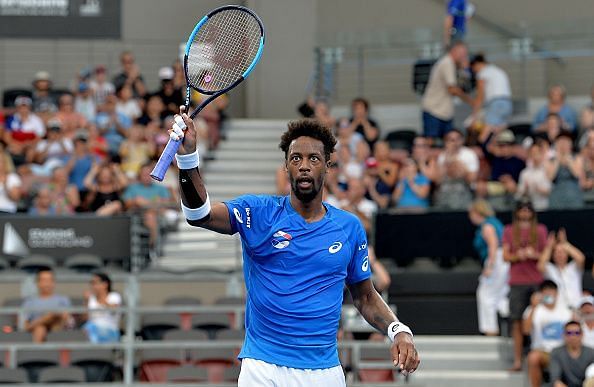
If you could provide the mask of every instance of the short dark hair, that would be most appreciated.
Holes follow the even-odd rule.
[[[570,320],[564,325],[564,329],[567,330],[568,327],[572,325],[576,325],[580,328],[580,332],[582,330],[580,322],[579,322],[575,320]]]
[[[331,130],[315,119],[306,118],[289,122],[287,131],[283,133],[279,147],[285,154],[285,159],[287,159],[290,145],[292,141],[300,137],[305,136],[313,138],[322,142],[324,146],[325,161],[330,161],[330,155],[334,152],[337,141],[331,131]]]
[[[487,63],[485,56],[483,53],[477,53],[472,59],[470,63],[471,66],[478,63]]]
[[[42,273],[47,272],[48,272],[53,275],[51,276],[54,277],[54,273],[52,269],[48,267],[44,267],[37,270],[36,275],[36,281],[38,281]]]
[[[362,97],[357,97],[352,100],[351,105],[356,104],[354,103],[359,103],[363,104],[367,112],[368,110],[369,112],[369,101],[366,99]]]
[[[544,280],[539,286],[539,290],[542,291],[548,289],[552,289],[557,290],[558,288],[557,284],[554,281],[550,280],[546,279],[548,280]]]

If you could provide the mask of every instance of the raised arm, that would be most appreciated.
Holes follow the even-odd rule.
[[[185,108],[183,105],[180,109],[180,114],[186,126],[185,134],[177,153],[178,165],[180,167],[179,174],[180,193],[182,204],[182,208],[188,223],[193,226],[205,228],[223,234],[233,234],[227,208],[225,204],[220,202],[215,202],[211,205],[202,177],[198,168],[197,135],[193,122],[185,112]]]
[[[354,304],[366,321],[379,331],[390,336],[393,340],[391,351],[393,364],[402,370],[407,373],[415,371],[420,363],[420,359],[414,344],[412,335],[407,327],[398,320],[396,316],[374,288],[370,278],[347,286],[353,298]]]

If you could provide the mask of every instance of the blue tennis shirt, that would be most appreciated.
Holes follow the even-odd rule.
[[[371,272],[369,265],[366,235],[358,218],[352,214],[323,203],[327,211],[322,220],[308,224],[291,206],[289,197],[245,195],[225,203],[228,208],[233,233],[240,232],[243,249],[243,268],[247,292],[245,325],[246,335],[239,358],[251,358],[282,366],[303,369],[317,369],[333,367],[339,365],[336,336],[340,318],[344,283],[351,284],[370,278]]]

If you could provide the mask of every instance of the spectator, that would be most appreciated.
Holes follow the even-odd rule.
[[[498,319],[498,311],[507,316],[509,307],[507,301],[509,290],[509,263],[504,261],[503,257],[502,242],[504,225],[495,217],[495,213],[489,203],[483,200],[476,200],[470,207],[468,213],[471,221],[477,228],[473,242],[474,247],[478,254],[483,266],[476,294],[478,316],[479,332],[488,336],[495,336],[499,334]]]
[[[170,67],[162,67],[159,71],[158,75],[161,82],[161,88],[155,93],[160,96],[165,106],[165,115],[175,115],[179,110],[179,106],[184,103],[184,99],[181,86],[176,86],[174,81],[175,75],[174,69]]]
[[[93,164],[99,161],[98,157],[90,152],[88,141],[88,136],[84,133],[78,133],[74,139],[74,149],[73,153],[68,160],[65,167],[69,177],[69,183],[76,186],[82,199],[86,196],[87,189],[84,184],[84,179],[90,170]]]
[[[286,167],[284,163],[278,167],[276,173],[275,177],[276,191],[277,195],[285,196],[289,194],[291,189],[290,182],[288,178]]]
[[[103,109],[103,105],[106,101],[107,96],[115,93],[115,88],[113,84],[107,80],[107,71],[104,65],[100,65],[95,68],[95,75],[94,79],[90,81],[90,88],[95,101],[97,107],[99,111]]]
[[[155,146],[154,142],[148,142],[145,137],[143,127],[139,125],[135,125],[130,128],[127,139],[123,141],[120,147],[119,152],[122,162],[122,169],[127,176],[132,179],[137,176],[141,166],[149,161],[155,152]]]
[[[172,64],[172,68],[174,72],[173,83],[174,81],[174,87],[177,89],[185,90],[183,89],[186,87],[186,83],[185,76],[183,66],[181,60],[177,57]]]
[[[107,164],[108,163],[100,164],[94,163],[84,180],[85,187],[88,191],[85,202],[85,207],[100,216],[109,216],[120,213],[124,210],[121,193],[127,184],[127,179],[117,164],[113,163]]]
[[[9,171],[7,163],[6,157],[0,157],[0,213],[15,213],[17,210],[17,204],[20,199],[22,194],[21,189],[21,180],[17,174]]]
[[[72,139],[77,131],[78,130],[87,127],[87,122],[84,116],[74,110],[74,97],[70,94],[64,94],[59,98],[58,111],[55,116],[55,118],[61,122],[62,131],[66,138]]]
[[[211,151],[216,150],[221,139],[221,129],[222,113],[226,108],[228,104],[228,96],[224,93],[210,103],[197,115],[206,122],[208,129],[208,150]],[[192,102],[197,105],[203,102],[205,99],[211,97],[197,92],[193,92],[192,97]]]
[[[582,276],[584,271],[585,257],[582,252],[568,241],[565,229],[561,228],[558,232],[556,237],[552,231],[547,240],[547,244],[539,259],[538,266],[539,271],[547,278],[555,282],[558,286],[559,300],[572,309],[578,309],[582,294]]]
[[[352,178],[348,180],[348,188],[346,192],[346,198],[340,202],[340,207],[344,210],[348,211],[356,215],[360,220],[365,230],[369,233],[371,229],[371,222],[373,215],[377,209],[377,205],[372,201],[366,198],[365,197],[365,187],[360,179]]]
[[[530,303],[530,297],[539,284],[543,281],[543,277],[537,267],[538,260],[546,245],[547,231],[545,226],[538,223],[537,216],[530,202],[526,201],[521,201],[516,204],[512,223],[504,228],[503,241],[503,256],[505,261],[510,263],[510,274],[509,278],[510,290],[510,319],[512,323],[512,336],[514,344],[514,362],[510,371],[520,371],[522,367],[522,354],[523,344],[522,321],[523,312]]]
[[[346,189],[348,179],[357,179],[362,180],[365,169],[364,161],[357,158],[350,151],[349,147],[344,146],[340,146],[337,150],[337,161],[339,169],[338,182]]]
[[[119,308],[122,304],[122,299],[119,293],[112,290],[112,282],[108,275],[100,272],[96,272],[92,276],[90,283],[90,291],[85,292],[85,297],[89,311],[87,321],[83,326],[89,338],[92,343],[103,343],[118,342],[120,338],[120,319],[121,313],[117,311],[110,311],[110,309]]]
[[[315,102],[314,111],[314,118],[321,122],[325,126],[329,128],[334,131],[337,122],[336,118],[331,115],[330,111],[330,107],[327,101],[323,100],[319,100]]]
[[[162,98],[156,94],[151,94],[148,98],[143,114],[137,121],[138,124],[146,126],[148,132],[152,132],[156,133],[161,131],[164,127],[164,121],[167,116],[166,110]]]
[[[338,122],[337,129],[337,151],[343,146],[348,147],[351,155],[361,161],[365,160],[369,156],[370,148],[364,140],[363,135],[355,131],[355,127],[351,125],[349,120],[345,118],[341,118]]]
[[[393,201],[398,209],[417,210],[426,210],[429,206],[430,180],[425,176],[419,173],[419,169],[414,159],[408,158],[405,162],[400,174],[400,178],[393,196]]]
[[[41,187],[37,193],[33,202],[33,206],[29,208],[28,213],[29,215],[38,216],[53,215],[57,215],[56,206],[52,202],[52,198],[50,190],[45,187]]]
[[[561,117],[556,113],[550,113],[546,116],[546,120],[543,125],[543,131],[536,134],[543,137],[547,139],[549,143],[553,143],[558,136],[563,130],[563,125]]]
[[[121,114],[127,117],[131,122],[135,122],[142,114],[138,100],[133,97],[132,86],[125,84],[122,87],[116,90],[116,94],[118,98],[116,105],[116,111]]]
[[[483,144],[481,144],[483,153],[491,166],[491,174],[489,182],[482,182],[477,186],[477,190],[482,196],[497,197],[503,197],[506,203],[511,202],[516,191],[520,173],[525,167],[525,162],[518,155],[518,150],[515,144],[515,135],[511,131],[506,129],[496,134],[491,133]],[[492,143],[494,138],[495,144]]]
[[[59,309],[71,307],[71,302],[67,297],[54,293],[55,289],[55,280],[54,273],[49,269],[42,269],[36,275],[37,291],[37,295],[27,298],[23,303],[22,308],[25,309],[25,330],[32,333],[33,341],[37,343],[44,342],[49,332],[61,330],[70,326],[72,322],[72,318],[68,312],[62,311]]]
[[[444,26],[444,32],[443,39],[445,47],[449,47],[452,43],[460,42],[465,40],[467,19],[471,17],[474,11],[474,6],[465,0],[449,0],[447,7],[447,11]]]
[[[545,155],[540,143],[534,143],[529,147],[527,166],[520,174],[519,180],[516,193],[516,199],[520,200],[523,198],[527,198],[533,203],[535,210],[539,211],[548,209],[549,203],[549,196],[552,186],[546,172],[544,159]]]
[[[580,323],[572,320],[566,323],[564,327],[564,345],[553,350],[551,354],[550,371],[550,380],[554,387],[587,387],[588,385],[584,383],[586,376],[586,370],[594,361],[594,349],[588,347],[583,345],[583,333]]]
[[[150,234],[149,243],[151,248],[156,248],[159,235],[159,216],[164,216],[166,207],[174,205],[169,191],[163,186],[154,182],[150,175],[153,166],[151,162],[142,166],[138,174],[138,182],[127,187],[123,195],[123,197],[126,209],[130,211],[140,211],[143,217],[144,224],[148,229]]]
[[[426,176],[431,180],[436,180],[436,173],[437,168],[436,159],[433,154],[431,147],[431,139],[421,136],[416,136],[413,141],[412,154],[412,158],[417,164],[421,173]]]
[[[96,101],[92,93],[92,91],[88,83],[83,82],[78,84],[78,92],[75,99],[75,111],[83,116],[87,122],[94,122],[96,117],[97,109]]]
[[[577,114],[566,102],[566,89],[561,85],[556,85],[549,88],[547,105],[538,110],[533,122],[533,130],[536,132],[543,132],[545,129],[545,122],[547,117],[551,112],[559,115],[562,121],[562,128],[566,130],[573,131],[576,129],[577,123]]]
[[[398,179],[399,165],[389,158],[390,150],[388,143],[384,141],[378,141],[375,145],[373,157],[366,160],[366,171],[364,181],[370,199],[376,202],[380,208],[386,208],[390,205],[393,193]]]
[[[96,118],[96,122],[98,129],[98,134],[106,139],[108,146],[108,150],[111,155],[117,155],[121,144],[127,135],[127,131],[132,125],[132,121],[126,116],[116,111],[117,97],[114,95],[109,95],[106,100],[103,111],[98,114]]]
[[[31,98],[24,96],[20,96],[15,99],[16,113],[6,119],[6,129],[3,139],[7,146],[7,150],[11,155],[15,166],[22,165],[25,161],[25,156],[27,152],[34,147],[39,140],[45,135],[46,131],[45,127],[41,119],[31,111],[32,102]]]
[[[39,141],[34,149],[28,154],[28,161],[36,164],[30,165],[34,174],[38,176],[43,176],[47,177],[51,175],[53,168],[64,165],[66,161],[73,152],[73,142],[65,136],[61,126],[63,124],[58,120],[52,120],[48,123],[46,139]]]
[[[569,308],[563,303],[558,300],[558,295],[557,286],[553,281],[545,280],[539,287],[538,291],[531,295],[530,301],[530,305],[524,313],[523,323],[524,333],[531,336],[531,349],[527,356],[528,370],[528,376],[531,387],[541,387],[543,376],[543,371],[549,367],[552,350],[563,344],[563,328],[567,322],[571,320],[572,314]]]
[[[484,130],[497,133],[506,127],[508,120],[512,113],[511,89],[509,79],[505,71],[493,64],[487,62],[483,54],[478,54],[472,60],[470,64],[472,70],[476,77],[476,97],[473,101],[473,110],[476,116],[484,105],[485,112],[484,121],[485,126]]]
[[[351,111],[352,115],[351,120],[351,124],[354,128],[354,131],[362,135],[370,150],[374,148],[374,144],[379,140],[380,134],[380,130],[376,121],[369,117],[369,108],[370,110],[369,102],[365,99],[360,97],[354,99],[351,103]]]
[[[549,199],[549,207],[552,209],[576,209],[583,208],[584,204],[583,195],[580,187],[579,182],[583,180],[583,161],[579,155],[574,155],[572,151],[572,135],[567,132],[563,132],[557,136],[555,143],[555,157],[547,163],[546,168],[547,176],[553,183],[553,185]]]
[[[51,179],[47,186],[50,192],[57,213],[62,215],[73,214],[80,205],[80,197],[78,189],[75,185],[69,184],[68,173],[67,169],[63,167],[58,167],[53,170]]]
[[[443,210],[464,210],[470,205],[473,199],[473,195],[467,180],[468,173],[464,164],[459,160],[448,156],[441,165],[438,166],[434,182],[438,185],[434,195],[434,207]]]
[[[471,100],[456,83],[456,76],[457,68],[465,68],[468,61],[467,47],[461,42],[454,42],[446,54],[433,65],[422,101],[423,136],[431,138],[441,138],[452,129],[454,113],[454,97],[456,96],[470,104]]]
[[[580,298],[578,314],[579,318],[580,318],[583,335],[583,344],[591,348],[594,348],[594,298],[590,295],[585,295]]]
[[[463,133],[457,129],[453,129],[446,134],[444,140],[445,146],[444,151],[440,153],[437,159],[437,166],[442,169],[445,165],[446,161],[457,161],[458,165],[461,170],[460,172],[465,181],[471,184],[477,180],[479,168],[479,160],[475,152],[469,148],[464,146],[464,140]]]
[[[46,71],[40,71],[35,74],[34,80],[32,84],[33,88],[32,99],[32,107],[33,111],[49,110],[51,112],[57,111],[57,102],[54,95],[52,93],[52,84],[50,74]]]
[[[588,136],[587,141],[582,151],[581,157],[583,161],[583,172],[581,176],[582,180],[581,179],[580,185],[583,191],[588,192],[591,197],[594,193],[594,132]]]
[[[125,85],[132,87],[133,95],[134,98],[141,98],[145,96],[147,90],[144,81],[143,77],[133,55],[130,51],[125,51],[120,54],[120,62],[123,70],[113,78],[113,84],[116,90],[119,89]]]
[[[594,130],[594,85],[592,85],[591,92],[591,103],[587,106],[582,109],[580,117],[580,129],[582,133],[587,131]]]

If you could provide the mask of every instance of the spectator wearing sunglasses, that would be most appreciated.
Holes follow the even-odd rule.
[[[568,321],[564,327],[564,345],[553,350],[551,355],[550,374],[550,379],[553,387],[571,387],[594,386],[594,377],[584,383],[586,376],[586,370],[594,361],[594,349],[584,346],[582,342],[583,333],[580,323],[576,321]]]

